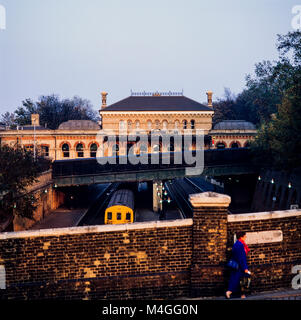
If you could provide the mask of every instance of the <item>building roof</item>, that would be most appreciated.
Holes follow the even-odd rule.
[[[58,128],[58,130],[98,130],[100,129],[99,125],[95,122],[91,120],[69,120],[69,121],[61,123]]]
[[[113,104],[101,110],[101,112],[122,111],[213,111],[213,109],[198,102],[181,95],[182,96],[131,96]]]
[[[225,120],[216,124],[213,128],[213,130],[256,130],[256,128],[254,124],[250,122],[248,122],[244,120]]]

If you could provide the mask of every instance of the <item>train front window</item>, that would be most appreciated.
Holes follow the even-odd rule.
[[[131,220],[131,215],[129,211],[126,215],[126,220],[130,220],[129,221]]]
[[[108,220],[112,220],[112,212],[108,212],[107,214],[107,218]]]
[[[117,213],[117,220],[121,220],[121,213]]]

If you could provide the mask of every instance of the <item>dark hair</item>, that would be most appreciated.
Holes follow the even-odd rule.
[[[242,231],[240,231],[236,233],[236,236],[237,240],[238,240],[246,235],[246,232]]]

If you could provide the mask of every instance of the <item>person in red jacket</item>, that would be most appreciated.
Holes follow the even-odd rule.
[[[242,277],[246,276],[250,276],[251,273],[248,268],[247,260],[247,256],[250,250],[247,245],[245,241],[246,241],[246,233],[244,232],[238,232],[236,235],[238,240],[235,243],[232,248],[232,258],[238,265],[238,270],[232,270],[231,273],[229,282],[228,291],[226,292],[226,296],[228,299],[230,298],[232,293],[235,292],[239,292],[240,290],[240,281]],[[246,298],[244,294],[243,295],[242,293],[241,298]]]

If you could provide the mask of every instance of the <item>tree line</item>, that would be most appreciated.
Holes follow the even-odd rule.
[[[1,115],[0,122],[13,129],[17,127],[31,124],[31,114],[40,114],[40,125],[52,129],[57,129],[61,123],[70,120],[89,120],[98,121],[99,117],[96,111],[92,107],[90,101],[76,96],[70,99],[61,99],[58,95],[41,96],[38,101],[34,101],[31,99],[22,100],[22,105],[13,112],[7,112]]]
[[[278,60],[274,61],[264,61],[255,65],[255,69],[254,76],[247,75],[246,80],[246,88],[236,96],[228,89],[225,89],[225,96],[214,104],[215,112],[214,123],[224,120],[244,120],[252,122],[258,127],[258,134],[251,146],[254,153],[256,162],[276,168],[290,170],[301,166],[301,31],[296,31],[283,35],[278,35],[276,47],[278,51]]]

